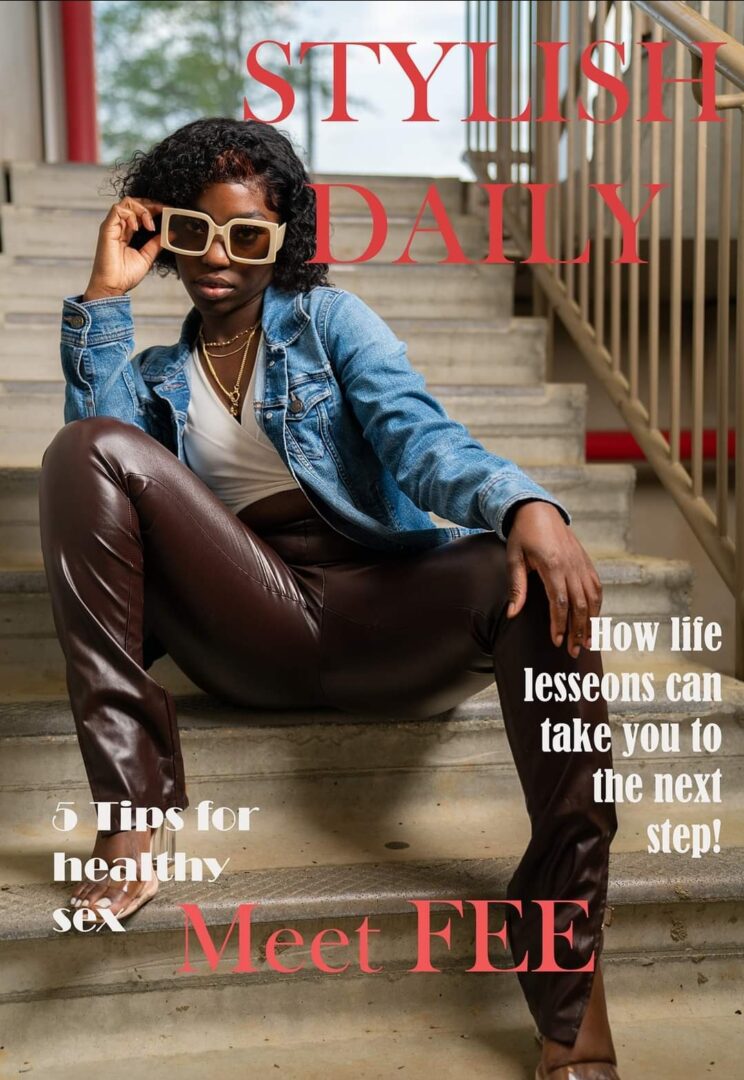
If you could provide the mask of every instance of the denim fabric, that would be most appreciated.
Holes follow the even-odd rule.
[[[436,546],[468,534],[494,530],[503,541],[506,513],[522,500],[537,499],[553,503],[569,525],[572,519],[564,506],[511,461],[487,451],[426,389],[425,379],[409,362],[405,345],[361,299],[348,291],[320,285],[307,292],[289,293],[270,285],[265,292],[262,318],[267,366],[257,373],[255,416],[313,505],[330,524],[355,541],[385,551]],[[135,424],[158,440],[185,462],[183,436],[190,396],[187,359],[201,321],[193,307],[183,323],[177,344],[151,347],[134,355],[134,329],[129,295],[83,302],[80,296],[64,299],[61,335],[61,359],[65,382],[64,422],[95,415],[110,415]],[[434,526],[426,510],[458,525]]]

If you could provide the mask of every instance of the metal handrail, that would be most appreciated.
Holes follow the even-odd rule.
[[[631,0],[636,7],[647,14],[671,36],[684,45],[689,51],[697,56],[702,55],[697,43],[712,43],[723,42],[716,55],[716,67],[723,76],[740,88],[744,90],[744,44],[704,17],[688,5],[677,0]]]
[[[734,598],[736,631],[735,664],[737,677],[744,678],[744,93],[716,94],[716,107],[725,110],[726,123],[685,125],[685,108],[693,102],[689,82],[684,83],[684,58],[690,55],[695,77],[701,51],[695,42],[724,42],[716,53],[717,80],[744,90],[744,46],[734,36],[737,3],[725,2],[725,29],[708,20],[709,2],[702,3],[702,14],[674,0],[542,0],[526,4],[511,0],[469,0],[466,6],[468,40],[498,40],[492,84],[494,116],[518,116],[527,94],[539,110],[544,90],[533,41],[569,41],[560,96],[572,121],[567,124],[523,122],[469,125],[466,158],[479,180],[513,184],[503,205],[505,225],[523,259],[531,249],[530,203],[519,189],[524,180],[554,184],[549,244],[560,265],[530,263],[538,310],[563,322],[588,364],[610,396],[661,482],[670,492]],[[610,125],[594,122],[607,116],[607,90],[598,89],[587,120],[574,120],[576,101],[590,102],[588,81],[576,62],[581,49],[614,33],[617,41],[629,22],[631,57],[622,78],[630,83],[631,115]],[[622,194],[634,218],[641,210],[641,182],[668,184],[668,235],[662,240],[661,206],[657,199],[648,211],[645,264],[617,265],[620,231],[599,200],[589,203],[590,182],[620,182],[626,161],[631,166]],[[664,53],[665,77],[678,80],[671,91],[671,124],[649,123],[647,152],[642,154],[641,124],[635,123],[643,102],[641,38],[650,29],[652,42],[671,41]],[[713,365],[715,378],[715,499],[709,504],[704,491],[703,457],[705,373]],[[735,429],[735,521],[730,523],[729,426],[732,403]],[[719,188],[707,208],[709,162],[718,138]],[[599,45],[592,53],[613,75],[620,76],[618,56],[605,57]],[[682,458],[683,421],[692,429],[689,468]],[[589,240],[592,245],[591,265],[571,263]],[[681,326],[685,315],[690,317],[689,351]],[[738,139],[738,177],[734,177],[734,134]],[[684,183],[685,148],[694,133]],[[662,154],[662,125],[670,140]],[[708,238],[708,221],[715,220],[715,236]],[[668,244],[668,258],[661,258],[662,243]],[[730,118],[738,110],[736,133]],[[735,329],[735,348],[730,343],[732,325]]]

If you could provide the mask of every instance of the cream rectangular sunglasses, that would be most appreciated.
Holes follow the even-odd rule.
[[[217,225],[207,213],[164,206],[162,211],[161,234],[162,247],[175,253],[197,256],[204,255],[209,249],[215,236],[220,236],[223,240],[228,257],[233,261],[243,263],[273,263],[283,243],[286,225],[254,218],[233,218],[221,226]]]

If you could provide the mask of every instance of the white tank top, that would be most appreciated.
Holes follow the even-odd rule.
[[[242,508],[269,495],[299,487],[272,443],[257,423],[254,413],[254,394],[257,368],[264,363],[265,351],[262,333],[259,343],[254,367],[242,406],[239,424],[222,403],[203,368],[195,345],[189,360],[190,399],[184,431],[184,451],[187,464],[236,515]]]

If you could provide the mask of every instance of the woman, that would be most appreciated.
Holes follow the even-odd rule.
[[[559,905],[559,931],[574,921],[574,950],[559,936],[556,955],[562,968],[581,968],[601,947],[609,845],[616,828],[614,807],[593,803],[591,774],[611,764],[610,754],[550,755],[539,748],[544,704],[523,701],[523,669],[601,674],[600,655],[589,650],[589,618],[600,613],[601,585],[563,506],[512,463],[489,452],[446,414],[407,359],[404,345],[358,297],[327,284],[328,266],[314,263],[315,205],[307,174],[287,138],[268,124],[209,118],[189,124],[131,162],[99,235],[90,281],[83,295],[63,301],[62,363],[66,381],[64,424],[44,453],[40,490],[42,547],[57,631],[66,657],[70,700],[93,798],[114,804],[111,828],[98,833],[94,853],[107,861],[148,850],[151,835],[122,829],[117,804],[165,808],[188,806],[172,696],[146,672],[166,650],[196,684],[239,705],[275,708],[319,707],[424,717],[440,714],[495,681],[534,832],[507,894],[524,902],[525,918],[510,927],[514,958],[539,952],[539,929],[530,899],[585,899],[590,915],[576,919],[576,907]],[[519,974],[543,1040],[540,1077],[617,1077],[600,973]],[[193,303],[176,346],[150,348],[134,356],[129,294],[152,268],[177,274]],[[129,886],[107,879],[78,886],[72,903],[127,916],[153,894],[138,880]],[[607,719],[604,702],[552,705],[554,722],[579,714],[591,726]],[[461,526],[436,529],[427,509]]]

